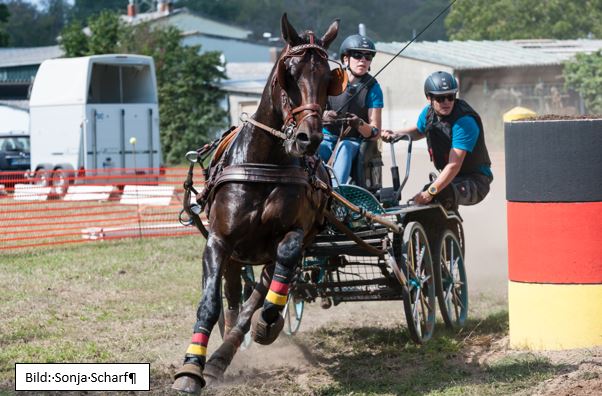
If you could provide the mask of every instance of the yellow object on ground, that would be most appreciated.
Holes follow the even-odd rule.
[[[511,348],[538,350],[556,350],[602,346],[602,284],[543,284],[510,282],[508,296],[509,304],[510,344]]]
[[[517,106],[507,112],[503,116],[503,122],[509,122],[537,116],[535,112],[527,108]]]

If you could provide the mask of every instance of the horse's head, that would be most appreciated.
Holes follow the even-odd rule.
[[[309,31],[299,35],[284,14],[281,20],[282,36],[286,45],[277,63],[274,75],[272,95],[274,103],[280,104],[284,124],[283,129],[287,137],[285,141],[285,148],[287,153],[294,156],[301,156],[314,153],[322,140],[322,113],[324,109],[329,95],[336,96],[344,91],[347,81],[345,72],[341,69],[337,68],[331,71],[328,60],[327,48],[337,36],[339,21],[335,20],[324,35],[320,38],[316,38],[313,32]]]

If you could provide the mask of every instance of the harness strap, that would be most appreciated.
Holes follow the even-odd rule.
[[[286,140],[287,136],[287,135],[262,123],[253,119],[250,117],[248,117],[248,114],[244,113],[242,114],[241,115],[241,120],[245,123],[249,123],[263,130],[268,132],[277,137],[283,140]]]

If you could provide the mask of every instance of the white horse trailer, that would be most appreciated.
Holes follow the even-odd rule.
[[[154,63],[151,57],[136,55],[99,55],[85,57],[44,60],[38,71],[31,91],[30,106],[31,163],[35,179],[43,184],[52,179],[58,194],[62,193],[71,182],[79,183],[78,177],[87,174],[101,174],[156,173],[161,164],[158,103]]]

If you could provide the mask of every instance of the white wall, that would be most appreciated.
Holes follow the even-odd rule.
[[[16,131],[29,132],[29,113],[25,110],[15,108],[10,106],[0,105],[0,133],[8,132],[12,131]]]

